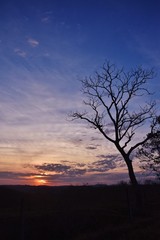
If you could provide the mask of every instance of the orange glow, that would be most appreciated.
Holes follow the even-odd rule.
[[[38,180],[36,181],[40,184],[46,184],[47,182],[45,180],[41,179],[42,180]]]
[[[38,175],[34,176],[34,185],[42,185],[47,184],[47,181],[45,180],[43,175]]]

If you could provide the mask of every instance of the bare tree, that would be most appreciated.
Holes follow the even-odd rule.
[[[93,127],[99,130],[100,133],[109,141],[113,143],[126,163],[131,183],[134,185],[138,184],[133,168],[131,154],[136,149],[147,141],[149,137],[149,134],[142,140],[135,142],[135,135],[138,129],[144,125],[147,121],[152,119],[154,111],[155,102],[146,103],[141,105],[140,103],[146,96],[151,94],[146,87],[147,80],[154,78],[154,70],[146,70],[140,67],[133,69],[126,73],[123,68],[119,69],[113,64],[108,62],[103,65],[101,72],[95,72],[95,75],[81,80],[83,93],[86,97],[84,104],[87,110],[81,113],[82,112],[77,111],[70,114],[71,120],[80,119],[85,120]]]

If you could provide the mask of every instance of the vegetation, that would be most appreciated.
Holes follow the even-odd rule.
[[[154,127],[152,131],[152,133],[149,138],[141,147],[138,152],[138,157],[140,158],[141,162],[141,168],[148,171],[152,173],[155,173],[159,180],[160,178],[160,117],[157,117],[155,120]]]
[[[93,77],[87,77],[81,81],[82,85],[82,91],[86,98],[84,102],[86,109],[83,113],[77,111],[72,113],[71,116],[72,120],[78,119],[85,120],[93,127],[98,130],[107,140],[113,143],[113,144],[121,155],[127,166],[130,179],[132,185],[136,186],[137,182],[132,163],[132,157],[131,157],[136,149],[147,142],[151,134],[149,134],[143,139],[139,140],[139,142],[135,142],[135,136],[140,128],[149,120],[153,118],[155,102],[151,102],[148,104],[141,104],[145,96],[150,94],[146,86],[148,80],[153,78],[154,74],[153,70],[146,70],[140,67],[125,73],[124,69],[119,69],[114,65],[108,62],[103,66],[101,74],[97,71]],[[138,103],[135,108],[135,102],[138,101]],[[151,128],[151,132],[152,134],[152,126]]]

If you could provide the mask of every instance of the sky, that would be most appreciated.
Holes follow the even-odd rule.
[[[159,80],[160,54],[160,30],[159,26],[160,18],[160,2],[156,0],[137,0],[133,1],[127,0],[47,0],[43,1],[39,0],[2,0],[0,8],[0,127],[1,131],[0,138],[0,184],[12,184],[51,185],[56,186],[60,185],[109,184],[128,180],[127,170],[115,148],[100,135],[96,130],[89,128],[85,122],[76,121],[70,121],[67,116],[71,111],[83,109],[80,80],[86,76],[90,76],[108,60],[125,69],[129,69],[140,65],[146,68],[155,68],[156,76],[148,86],[155,93],[154,98],[159,103],[159,93],[160,85]],[[143,178],[138,167],[134,167],[138,177]]]

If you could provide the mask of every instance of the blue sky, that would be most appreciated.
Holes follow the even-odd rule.
[[[82,99],[79,79],[89,75],[102,66],[105,60],[109,60],[119,66],[123,66],[127,69],[140,65],[147,68],[154,67],[157,75],[149,85],[150,89],[156,92],[154,97],[159,104],[159,89],[160,43],[159,15],[160,5],[158,0],[129,1],[125,0],[101,0],[97,1],[91,0],[74,0],[17,1],[1,1],[0,16],[0,118],[1,136],[0,141],[0,184],[48,184],[53,185],[93,183],[113,183],[127,178],[125,165],[121,164],[118,154],[110,143],[106,142],[95,130],[89,129],[84,122],[71,122],[67,120],[67,115],[71,110],[82,109]],[[110,161],[113,156],[116,160],[118,168]]]

